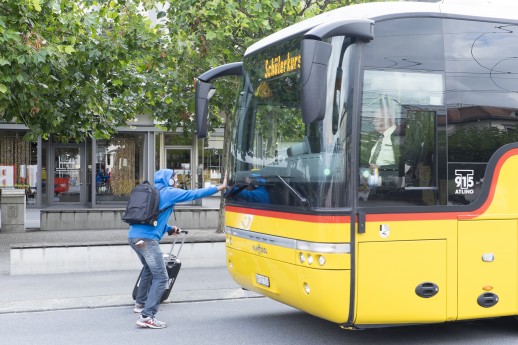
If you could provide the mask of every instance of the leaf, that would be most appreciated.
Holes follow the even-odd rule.
[[[40,0],[31,0],[33,7],[37,12],[41,12]]]
[[[0,58],[0,66],[9,65],[10,65],[10,62],[8,60],[4,58]]]
[[[0,92],[4,93],[4,94],[6,93],[8,89],[6,85],[2,84],[0,84]]]
[[[39,50],[34,56],[34,58],[37,63],[44,62],[45,62],[47,54],[44,50]]]
[[[69,45],[64,47],[66,48],[64,49],[65,53],[69,54],[69,55],[77,51],[71,46]]]
[[[211,31],[209,32],[207,32],[206,37],[207,40],[212,40],[216,38],[217,36],[217,34],[215,32]]]

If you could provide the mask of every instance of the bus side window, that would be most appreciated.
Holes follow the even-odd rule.
[[[445,106],[443,105],[444,81],[443,73],[394,69],[388,70],[364,69],[362,101],[360,157],[360,177],[359,200],[370,206],[417,206],[436,205],[439,198],[438,181],[438,168],[437,121],[437,115],[445,115]]]
[[[435,121],[436,115],[434,111],[420,110],[409,110],[407,114],[407,125],[405,151],[404,157],[405,171],[405,188],[416,187],[433,187],[433,180],[432,171],[435,142],[434,138],[435,126]]]
[[[405,106],[406,116],[402,115],[394,126],[394,130],[390,133],[390,148],[394,157],[374,160],[373,156],[379,143],[372,143],[373,134],[365,134],[366,138],[362,142],[364,152],[370,152],[369,167],[364,169],[360,177],[360,186],[359,193],[360,201],[380,201],[416,205],[434,205],[437,191],[434,173],[434,161],[436,145],[435,140],[436,112],[431,110],[432,106],[413,107]],[[363,163],[366,167],[366,158],[363,158]],[[367,157],[366,153],[362,156]]]

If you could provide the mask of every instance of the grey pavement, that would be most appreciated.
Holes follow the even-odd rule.
[[[127,230],[123,229],[91,230],[73,230],[69,231],[61,230],[57,231],[47,230],[43,231],[39,229],[39,209],[27,209],[26,216],[26,231],[19,233],[0,233],[0,275],[10,274],[10,252],[13,247],[23,248],[40,247],[52,247],[67,246],[71,247],[78,246],[127,245]],[[188,229],[189,233],[185,243],[212,243],[225,241],[225,234],[216,232],[216,229]],[[162,243],[170,243],[172,240],[169,236],[165,236]]]
[[[0,276],[0,314],[23,312],[36,312],[56,310],[94,308],[126,306],[130,307],[134,305],[131,293],[138,275],[139,271],[113,271],[105,272],[34,275]],[[216,267],[214,268],[193,268],[181,270],[169,298],[165,303],[181,303],[199,301],[229,299],[256,298],[260,295],[242,289],[231,279],[225,267]]]
[[[0,313],[28,312],[82,308],[92,308],[133,305],[131,293],[139,272],[138,270],[103,271],[96,272],[28,275],[9,275],[10,251],[12,247],[55,246],[66,245],[75,246],[84,245],[127,244],[127,230],[117,230],[55,231],[39,229],[39,209],[26,209],[26,231],[22,233],[0,233],[0,305]],[[222,264],[217,267],[204,268],[200,267],[183,267],[167,303],[176,303],[220,299],[251,298],[259,296],[241,289],[230,277],[224,265],[224,258],[219,258]],[[225,242],[225,235],[213,229],[188,229],[189,233],[185,243],[200,243]],[[172,241],[166,236],[163,242],[167,243]]]

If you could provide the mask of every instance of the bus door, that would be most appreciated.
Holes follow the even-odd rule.
[[[443,87],[442,74],[395,71],[365,70],[364,74],[360,128],[359,162],[358,167],[359,181],[358,186],[355,265],[356,293],[354,324],[379,324],[425,322],[438,322],[446,320],[447,233],[435,231],[441,226],[430,221],[420,220],[419,216],[409,217],[408,211],[438,204],[439,173],[438,168],[439,161],[437,136],[439,126],[445,115],[440,99],[430,98],[430,90],[441,91]]]

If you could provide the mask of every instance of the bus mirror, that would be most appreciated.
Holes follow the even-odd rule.
[[[367,19],[343,19],[335,21],[329,22],[317,26],[303,35],[305,39],[309,38],[321,41],[329,37],[342,36],[346,36],[353,37],[369,41],[374,38],[373,29],[374,31],[374,21]]]
[[[210,82],[219,78],[232,75],[237,76],[243,75],[243,62],[236,62],[219,66],[203,73],[195,79],[195,116],[197,135],[198,138],[205,138],[208,133],[208,107],[209,101],[216,91],[215,87]]]
[[[198,138],[205,138],[208,133],[208,107],[209,101],[216,91],[215,86],[209,83],[199,80],[196,80],[195,101],[195,115],[197,135]]]
[[[331,44],[322,41],[325,39],[331,37],[344,35],[366,40],[373,40],[373,35],[374,21],[365,19],[344,19],[330,22],[319,25],[304,34],[304,38],[301,43],[301,68],[300,72],[301,86],[301,106],[303,122],[307,124],[324,119],[325,114],[325,110],[327,83],[327,67],[332,48]]]
[[[327,67],[332,48],[331,44],[313,39],[304,39],[301,43],[301,68],[300,72],[301,88],[301,104],[302,118],[304,123],[309,124],[315,121],[322,120],[325,115],[325,110],[327,83]]]

